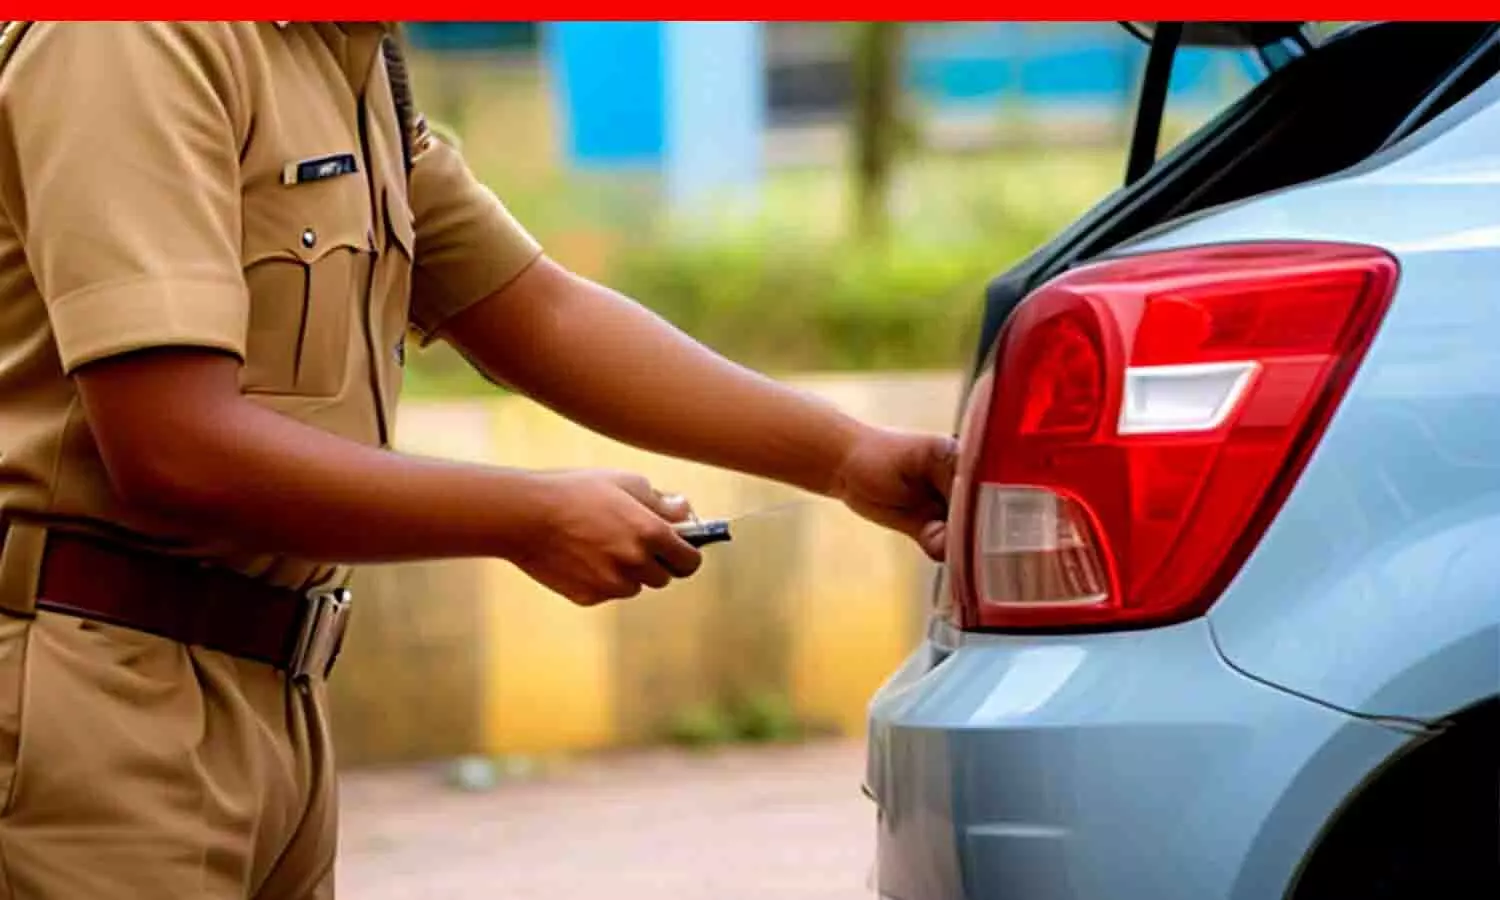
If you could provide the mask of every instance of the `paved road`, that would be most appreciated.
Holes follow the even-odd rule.
[[[704,757],[660,751],[581,763],[531,780],[507,782],[485,793],[464,793],[449,787],[431,769],[352,773],[343,779],[344,821],[339,894],[359,900],[575,900],[760,900],[870,900],[865,882],[872,855],[872,809],[857,789],[864,759],[858,745],[825,744],[803,747],[728,751]]]

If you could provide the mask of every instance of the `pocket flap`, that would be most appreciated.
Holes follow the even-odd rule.
[[[275,259],[313,264],[334,250],[373,250],[368,227],[368,201],[360,197],[357,183],[322,182],[285,189],[247,193],[245,198],[243,243],[244,261],[247,268],[259,262]]]

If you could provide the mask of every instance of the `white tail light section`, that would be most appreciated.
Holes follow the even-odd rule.
[[[1211,431],[1221,426],[1240,402],[1260,366],[1253,361],[1237,362],[1133,367],[1126,369],[1118,429],[1120,435],[1179,433]]]

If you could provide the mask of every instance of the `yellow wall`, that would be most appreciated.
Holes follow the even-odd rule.
[[[589,433],[524,400],[501,398],[486,401],[410,404],[402,410],[397,443],[410,453],[533,468],[599,466],[640,471],[660,489],[683,492],[702,516],[732,515],[800,498],[804,504],[735,525],[735,541],[707,549],[704,569],[694,578],[625,602],[588,610],[575,608],[500,561],[465,561],[373,568],[358,576],[352,630],[333,682],[335,725],[345,763],[355,764],[469,753],[542,753],[596,748],[651,740],[682,710],[731,695],[766,692],[788,698],[801,718],[858,734],[869,695],[919,639],[931,569],[910,542],[857,519],[841,507],[770,483],[644,453]],[[952,427],[959,386],[957,376],[916,374],[885,377],[826,377],[799,382],[860,417],[899,427],[942,431]]]

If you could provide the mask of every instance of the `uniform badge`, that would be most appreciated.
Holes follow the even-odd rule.
[[[305,160],[289,162],[284,168],[281,182],[286,185],[293,185],[324,180],[335,177],[357,173],[358,167],[355,156],[349,152]]]

